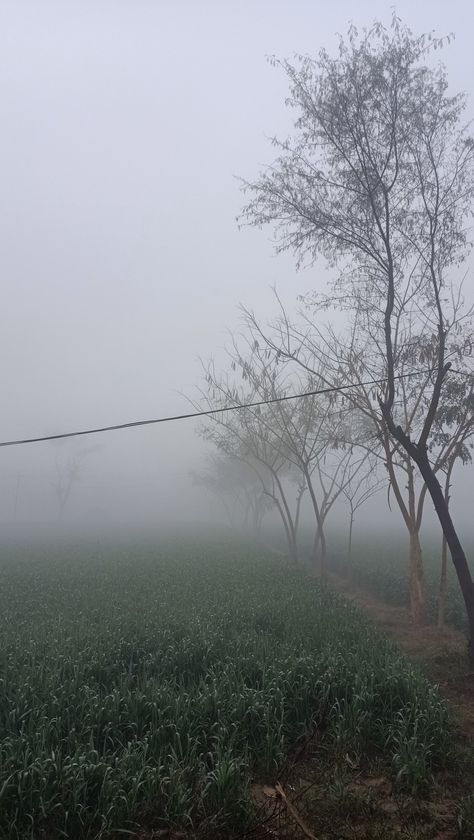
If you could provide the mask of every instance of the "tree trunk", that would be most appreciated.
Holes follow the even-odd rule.
[[[324,581],[327,576],[327,546],[325,536],[323,531],[321,531],[320,540],[321,544],[320,563],[320,571],[321,577]]]
[[[468,562],[454,526],[449,510],[449,506],[446,501],[440,484],[429,462],[427,453],[418,454],[416,461],[426,483],[447,542],[460,586],[466,609],[468,624],[468,650],[471,661],[474,661],[474,586]]]
[[[354,511],[351,509],[350,516],[349,534],[348,541],[348,547],[346,569],[346,580],[351,582],[352,578],[352,539],[353,531],[354,515]]]
[[[252,526],[254,538],[258,542],[260,535],[260,518],[259,513],[258,502],[255,500],[251,508],[252,512]]]
[[[272,471],[272,475],[279,491],[282,505],[278,501],[278,506],[284,523],[287,534],[290,554],[290,559],[296,564],[298,561],[297,545],[294,524],[289,506],[282,485],[276,472]]]
[[[315,568],[319,565],[319,571],[321,579],[325,580],[327,576],[327,545],[322,522],[318,526],[316,530],[313,548],[313,560]]]
[[[415,529],[410,532],[409,553],[409,583],[410,605],[410,611],[412,619],[415,624],[422,624],[425,620],[426,615],[425,610],[425,602],[424,581],[422,552],[418,530]]]
[[[285,515],[285,511],[277,497],[273,497],[282,520],[284,526],[288,547],[289,558],[295,566],[298,562],[298,556],[293,527],[290,527]]]
[[[315,569],[319,559],[320,573],[323,579],[326,575],[326,541],[323,528],[324,520],[320,510],[312,482],[311,476],[309,472],[305,470],[305,476],[307,485],[312,503],[317,525],[313,547],[313,561]],[[321,548],[319,550],[319,544],[321,544]]]
[[[304,493],[304,489],[298,492],[297,499],[295,517],[294,525],[295,541],[297,540],[300,518],[301,506],[302,500]]]
[[[439,589],[438,608],[437,623],[439,628],[443,630],[445,623],[445,611],[447,588],[447,551],[448,547],[445,535],[443,532],[441,552],[441,564]],[[457,455],[457,450],[455,449],[448,465],[444,491],[444,498],[449,509],[450,495],[450,485],[452,472]]]
[[[448,547],[446,539],[443,533],[442,541],[440,578],[438,604],[437,624],[440,629],[444,629],[445,623],[445,611],[447,587],[447,559]]]
[[[406,469],[408,482],[407,483],[408,499],[406,505],[402,495],[395,471],[388,437],[384,436],[383,441],[386,457],[386,463],[391,485],[401,513],[409,534],[408,574],[410,605],[410,612],[414,623],[422,623],[425,615],[425,600],[423,566],[422,552],[419,537],[419,532],[421,525],[421,515],[417,518],[414,472],[411,459],[415,460],[413,454],[407,452]]]
[[[419,625],[425,621],[425,602],[423,560],[419,534],[419,527],[417,527],[415,482],[414,473],[414,467],[411,458],[407,458],[406,462],[407,472],[407,478],[409,525],[409,584],[410,612],[413,623]]]

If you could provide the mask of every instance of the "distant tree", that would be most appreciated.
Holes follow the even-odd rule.
[[[78,483],[81,473],[81,465],[77,457],[72,457],[64,461],[56,459],[55,466],[55,478],[52,482],[53,491],[58,505],[58,514],[60,519],[62,519],[74,485]]]
[[[61,456],[57,451],[54,464],[55,476],[51,483],[58,508],[58,513],[59,519],[63,518],[74,487],[79,483],[84,469],[86,457],[102,449],[102,445],[98,444],[92,446],[78,449],[74,454],[69,454],[67,457]],[[56,442],[56,449],[58,449],[58,443]]]
[[[241,524],[250,529],[255,537],[259,537],[263,518],[270,505],[267,497],[264,493],[254,470],[239,458],[214,453],[207,456],[203,469],[191,471],[191,478],[195,484],[204,488],[215,496],[224,509],[229,522],[234,527]]]
[[[474,142],[461,122],[466,97],[449,95],[445,69],[439,65],[433,70],[426,63],[429,50],[442,44],[430,36],[414,37],[394,14],[390,32],[379,23],[361,34],[351,26],[347,40],[340,38],[338,58],[332,59],[323,49],[318,58],[301,57],[297,66],[277,61],[289,76],[291,91],[288,102],[297,113],[295,137],[276,144],[281,156],[255,181],[246,185],[253,195],[244,212],[244,220],[255,225],[277,223],[278,250],[293,249],[299,264],[321,253],[338,272],[325,303],[345,308],[378,355],[379,394],[373,404],[393,445],[417,466],[429,493],[448,544],[465,603],[469,627],[469,651],[474,659],[474,586],[469,566],[430,456],[434,423],[445,394],[445,383],[451,364],[449,341],[453,331],[453,302],[456,298],[456,270],[468,252],[467,227],[474,191],[473,174]],[[431,367],[430,388],[425,390],[418,427],[413,432],[403,426],[395,406],[402,358],[407,359],[405,340],[409,332],[431,346],[431,358],[423,364],[423,370]],[[420,355],[414,351],[409,372],[413,385],[420,376]]]
[[[312,299],[306,300],[306,309],[301,313],[297,322],[290,321],[282,301],[276,296],[281,314],[263,330],[259,325],[253,312],[244,310],[246,320],[251,323],[271,352],[279,357],[280,363],[294,361],[314,378],[314,383],[337,388],[328,397],[330,404],[346,422],[340,422],[336,437],[341,443],[370,454],[385,465],[391,489],[409,534],[409,588],[411,616],[415,622],[423,622],[425,615],[425,590],[420,533],[427,488],[423,481],[418,482],[415,467],[409,455],[391,439],[378,407],[374,385],[379,380],[378,353],[364,334],[360,337],[357,323],[348,331],[339,334],[329,327],[321,329],[311,321]],[[416,429],[426,390],[431,388],[430,372],[413,382],[402,358],[400,365],[400,378],[397,382],[396,404],[399,415],[407,430]],[[416,341],[411,338],[406,343],[408,360],[417,346]],[[438,447],[436,471],[442,466],[445,447]],[[334,409],[330,417],[337,416]]]
[[[242,409],[212,415],[207,423],[200,427],[199,434],[207,441],[215,446],[218,452],[226,456],[240,460],[252,470],[260,483],[261,489],[269,504],[275,507],[281,519],[285,531],[289,556],[294,563],[298,562],[297,530],[302,493],[298,493],[295,511],[292,506],[285,480],[289,478],[290,471],[287,459],[273,446],[273,437],[264,410],[254,410]],[[252,396],[247,389],[235,385],[226,373],[218,373],[212,361],[204,369],[204,386],[200,390],[200,402],[194,405],[198,408],[206,407],[211,408],[241,405],[252,400]]]
[[[342,492],[349,509],[349,523],[346,568],[346,576],[349,580],[352,575],[352,552],[353,532],[356,513],[376,494],[380,491],[386,482],[378,475],[376,459],[371,452],[366,452],[362,458],[362,462],[353,466],[347,482]]]
[[[313,379],[292,376],[291,380],[284,374],[277,355],[273,354],[265,347],[261,348],[251,322],[247,320],[245,338],[246,355],[242,353],[234,340],[232,349],[233,369],[240,372],[242,379],[250,384],[252,399],[266,400],[265,421],[270,440],[275,451],[285,459],[289,466],[291,475],[300,475],[299,485],[302,493],[298,495],[297,516],[299,521],[300,502],[304,491],[308,490],[316,522],[316,527],[313,550],[313,562],[319,564],[321,574],[325,575],[327,547],[324,527],[326,518],[340,492],[336,483],[334,473],[342,472],[349,460],[348,451],[339,450],[333,466],[333,480],[325,483],[319,470],[320,461],[327,456],[335,436],[335,420],[328,416],[329,406],[327,400],[313,396],[286,401],[287,394],[310,392],[313,388]],[[319,478],[319,488],[316,484],[315,476]]]
[[[326,548],[325,525],[328,515],[354,475],[365,456],[355,455],[353,441],[347,440],[347,410],[330,411],[331,401],[324,395],[311,395],[289,400],[289,395],[297,393],[308,394],[314,387],[314,376],[288,377],[279,361],[279,356],[264,346],[260,348],[253,325],[247,320],[245,332],[238,343],[234,338],[229,354],[230,367],[234,375],[234,380],[227,374],[217,374],[213,365],[206,367],[205,378],[207,387],[202,394],[208,407],[259,402],[264,404],[226,414],[213,415],[211,423],[206,425],[202,433],[220,449],[251,464],[259,475],[266,496],[272,499],[282,518],[288,542],[290,557],[297,557],[297,535],[303,494],[308,492],[315,518],[315,533],[312,558],[324,577],[326,570]],[[287,488],[289,482],[297,486],[295,509],[289,501]]]

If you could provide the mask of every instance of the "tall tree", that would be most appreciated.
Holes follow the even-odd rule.
[[[76,457],[70,457],[65,461],[56,459],[55,464],[55,477],[52,483],[53,490],[58,506],[58,513],[59,519],[63,519],[65,510],[74,486],[80,480],[82,469],[80,460]]]
[[[58,517],[62,520],[64,516],[66,508],[70,500],[73,489],[80,481],[84,470],[86,459],[91,455],[96,453],[102,449],[102,444],[96,444],[86,447],[73,448],[67,447],[68,454],[66,455],[63,448],[64,444],[64,440],[52,441],[56,451],[56,455],[54,464],[55,470],[55,476],[51,483],[53,491],[58,507]]]
[[[290,81],[289,105],[297,112],[294,136],[282,142],[274,140],[281,153],[270,169],[245,187],[254,194],[244,211],[244,219],[253,225],[276,224],[277,250],[293,249],[299,264],[323,254],[336,274],[326,301],[345,308],[360,332],[366,334],[377,354],[379,378],[385,380],[373,404],[392,444],[408,456],[420,472],[443,529],[463,595],[468,618],[470,655],[474,658],[474,586],[468,562],[430,456],[434,423],[445,392],[445,381],[451,366],[449,343],[452,333],[457,268],[468,254],[467,223],[474,193],[473,172],[474,142],[462,124],[465,96],[450,96],[444,66],[428,67],[430,50],[443,44],[430,36],[415,37],[394,14],[389,31],[379,23],[361,33],[351,26],[347,39],[340,38],[338,57],[332,59],[324,49],[317,58],[301,57],[296,65],[279,61]],[[419,425],[413,430],[402,428],[396,402],[402,358],[408,366],[412,385],[430,369],[429,389],[425,391]],[[406,354],[408,334],[412,333],[432,344],[433,361],[420,367],[420,356]]]
[[[199,430],[200,435],[228,457],[238,459],[252,470],[259,481],[263,495],[274,505],[282,521],[287,541],[289,557],[296,564],[298,560],[297,534],[299,521],[299,512],[304,490],[281,447],[275,446],[275,439],[266,407],[251,409],[241,409],[215,414]],[[204,368],[205,385],[200,390],[199,408],[238,406],[255,400],[255,390],[248,387],[244,388],[230,379],[228,373],[217,372],[213,363]],[[294,479],[299,486],[294,506],[287,485],[288,480]],[[235,367],[235,361],[230,363]]]
[[[280,314],[265,329],[260,326],[254,313],[244,310],[246,320],[259,337],[281,361],[292,360],[326,386],[340,388],[331,398],[334,405],[346,403],[345,417],[352,417],[345,442],[363,449],[385,463],[391,491],[408,532],[409,544],[408,561],[410,608],[412,619],[418,624],[425,619],[425,589],[422,550],[420,536],[427,491],[427,487],[407,451],[391,438],[378,406],[375,385],[380,379],[379,352],[373,337],[360,327],[357,318],[350,329],[337,333],[330,327],[322,328],[312,321],[314,305],[311,295],[297,321],[290,321],[281,299],[276,295]],[[431,395],[431,371],[436,351],[432,337],[413,335],[408,321],[400,354],[394,405],[398,422],[408,435],[421,430],[424,419],[425,406]],[[473,387],[468,377],[457,377],[457,381],[446,382],[444,398],[437,411],[430,444],[430,455],[434,473],[443,470],[456,441],[463,439],[474,421],[472,406],[464,391]],[[449,357],[461,359],[473,342],[469,310],[463,313],[463,298],[459,295],[452,309],[452,333],[448,347]],[[412,360],[418,360],[420,368],[429,367],[413,376]]]

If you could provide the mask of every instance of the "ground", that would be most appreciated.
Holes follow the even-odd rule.
[[[461,819],[462,803],[474,788],[474,763],[472,757],[474,742],[474,675],[467,656],[466,637],[460,632],[447,627],[442,631],[432,626],[415,627],[407,609],[387,605],[360,589],[349,585],[340,577],[332,575],[329,584],[369,616],[379,631],[388,636],[427,677],[438,686],[452,708],[458,725],[460,755],[464,754],[463,777],[440,774],[426,798],[397,795],[391,782],[384,773],[374,774],[373,764],[367,767],[362,757],[347,755],[328,757],[322,768],[317,743],[310,742],[288,775],[285,786],[290,808],[274,786],[256,787],[256,795],[264,804],[265,800],[280,809],[280,816],[271,821],[271,830],[264,824],[261,830],[244,836],[250,840],[305,837],[311,840],[396,840],[451,840],[474,837],[470,808],[464,807],[465,819]],[[313,770],[317,763],[319,767],[318,774]]]
[[[474,739],[474,669],[468,659],[466,637],[462,632],[449,627],[440,630],[432,625],[418,627],[413,625],[407,608],[390,606],[375,598],[360,588],[350,586],[340,577],[331,575],[331,585],[373,620],[378,630],[393,640],[412,661],[416,663],[430,680],[438,685],[442,693],[449,701],[456,713],[462,732],[468,737]]]
[[[431,627],[413,628],[405,610],[387,606],[333,577],[328,586],[254,546],[219,540],[172,539],[161,546],[121,547],[34,550],[32,555],[7,551],[0,566],[2,633],[0,649],[0,836],[14,840],[118,840],[126,835],[146,840],[315,840],[393,840],[474,839],[474,785],[472,677],[463,636],[451,630],[441,634]],[[433,684],[439,684],[453,711],[449,710]]]

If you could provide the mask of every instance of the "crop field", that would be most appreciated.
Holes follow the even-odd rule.
[[[143,828],[159,830],[169,826],[188,832],[198,828],[243,830],[255,817],[250,788],[254,782],[272,783],[297,740],[317,728],[327,748],[340,755],[373,755],[385,765],[394,785],[413,794],[429,786],[434,771],[450,761],[453,727],[446,705],[437,692],[351,606],[306,574],[291,571],[285,563],[246,544],[211,539],[192,541],[184,539],[156,547],[86,548],[4,552],[0,566],[0,607],[2,619],[0,654],[0,836],[6,839],[134,837]]]

